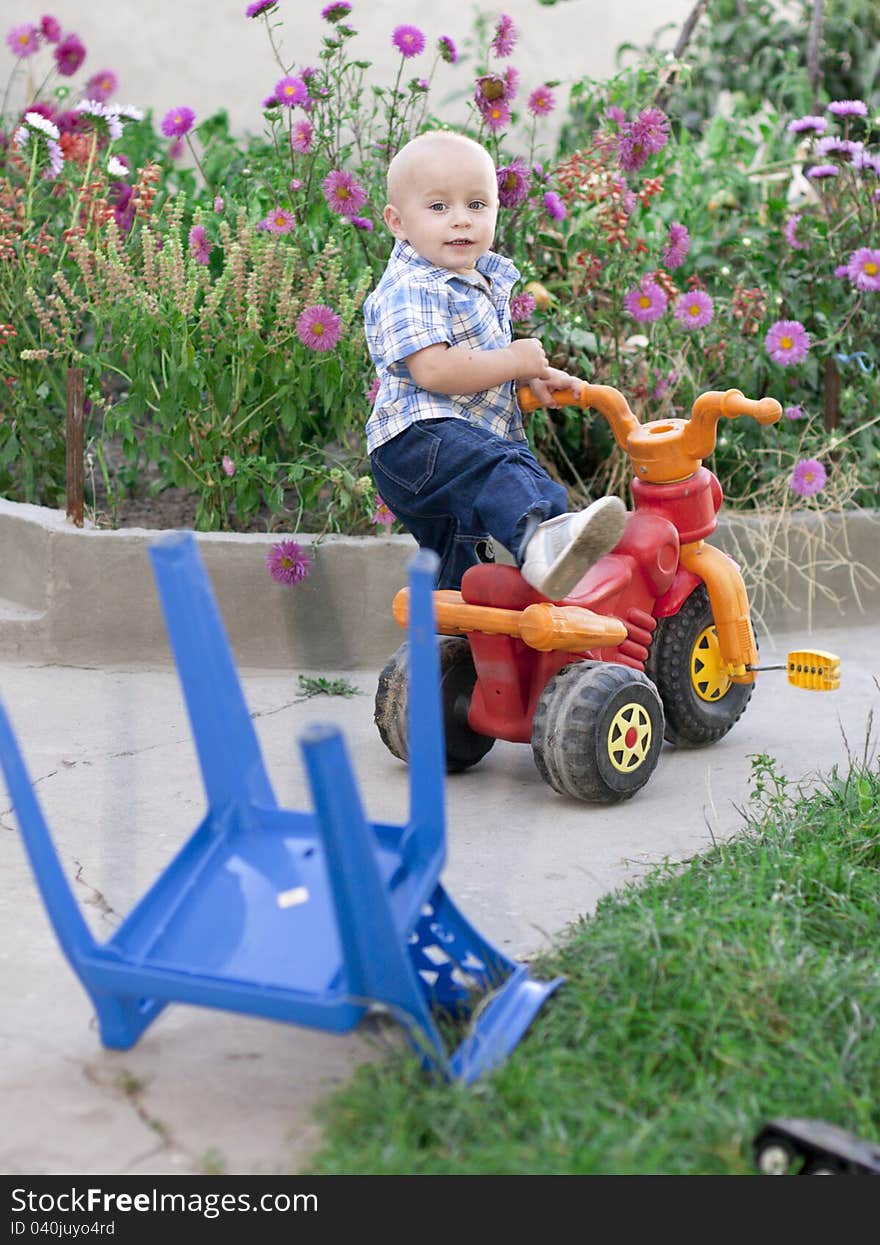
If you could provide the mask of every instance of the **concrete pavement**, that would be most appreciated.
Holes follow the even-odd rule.
[[[88,1001],[58,948],[33,883],[6,794],[0,787],[0,866],[4,880],[0,920],[0,990],[5,1003],[0,1020],[0,1100],[8,1126],[0,1131],[0,1172],[32,1174],[281,1174],[301,1171],[321,1138],[312,1105],[391,1039],[383,1029],[340,1037],[209,1010],[172,1005],[128,1053],[102,1050]],[[444,884],[474,925],[514,957],[526,957],[549,944],[567,924],[592,911],[601,895],[635,880],[656,861],[684,859],[739,829],[749,792],[750,753],[770,752],[791,779],[805,779],[864,751],[870,713],[880,708],[877,623],[864,622],[814,633],[809,642],[840,654],[844,681],[836,694],[809,693],[789,687],[782,671],[762,674],[744,717],[724,740],[703,752],[665,749],[653,778],[634,800],[614,807],[581,805],[558,796],[540,781],[528,747],[499,743],[476,769],[447,781],[448,861]],[[0,688],[64,864],[91,928],[106,938],[201,818],[204,800],[179,685],[172,669],[7,662],[0,667]],[[311,805],[296,741],[306,724],[327,720],[343,726],[370,819],[400,821],[406,816],[407,772],[383,747],[371,720],[377,668],[243,669],[242,682],[279,800],[291,808]],[[298,673],[346,678],[363,692],[350,699],[301,696]],[[761,660],[776,661],[804,637],[762,638]]]

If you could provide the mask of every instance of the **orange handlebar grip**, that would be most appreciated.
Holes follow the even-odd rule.
[[[581,607],[534,603],[523,611],[520,623],[520,635],[525,643],[539,651],[546,652],[556,650],[580,652],[599,647],[616,647],[627,637],[626,625],[618,619],[600,615]]]
[[[517,396],[520,407],[524,414],[531,413],[542,405],[537,399],[527,384],[517,391]],[[582,405],[581,399],[576,397],[572,389],[567,388],[553,391],[553,399],[560,405]]]

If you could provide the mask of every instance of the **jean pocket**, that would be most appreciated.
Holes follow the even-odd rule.
[[[440,438],[423,426],[421,422],[416,422],[390,441],[377,448],[371,456],[372,462],[385,475],[396,484],[417,495],[430,479],[434,471],[440,444]]]

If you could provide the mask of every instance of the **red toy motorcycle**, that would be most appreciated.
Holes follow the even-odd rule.
[[[748,415],[765,425],[779,420],[782,406],[774,399],[749,400],[738,390],[704,393],[695,401],[690,418],[639,423],[622,394],[611,387],[584,384],[577,400],[571,390],[555,393],[556,400],[598,410],[609,422],[617,443],[632,459],[634,507],[619,544],[592,567],[563,602],[551,603],[529,586],[512,566],[485,564],[467,570],[460,591],[435,591],[447,765],[451,773],[478,763],[498,738],[531,744],[539,773],[558,792],[587,801],[614,802],[631,797],[647,783],[657,764],[663,740],[682,747],[700,747],[720,740],[743,714],[759,668],[745,585],[736,562],[704,540],[714,531],[723,497],[717,477],[701,463],[714,449],[718,420]],[[394,755],[406,761],[406,648],[403,644],[381,672],[374,717],[384,743]],[[806,650],[787,656],[789,682],[818,691],[839,686],[839,660],[830,654]],[[406,625],[406,589],[395,596],[394,616]],[[525,388],[519,398],[524,412],[538,405]]]

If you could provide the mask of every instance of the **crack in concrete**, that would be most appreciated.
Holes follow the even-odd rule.
[[[92,1086],[101,1091],[109,1090],[121,1096],[129,1105],[140,1122],[157,1136],[157,1143],[143,1154],[134,1157],[125,1165],[128,1169],[154,1155],[170,1151],[174,1151],[185,1156],[189,1166],[193,1166],[192,1157],[174,1139],[171,1129],[165,1122],[150,1114],[141,1098],[149,1086],[141,1078],[125,1069],[121,1070],[109,1085],[103,1080],[94,1066],[88,1063],[83,1065],[83,1072],[86,1079]]]
[[[113,924],[121,924],[122,918],[107,901],[102,893],[85,880],[83,876],[83,867],[81,863],[74,859],[73,863],[76,867],[75,882],[92,893],[83,900],[84,904],[94,906],[100,911],[102,918]]]

